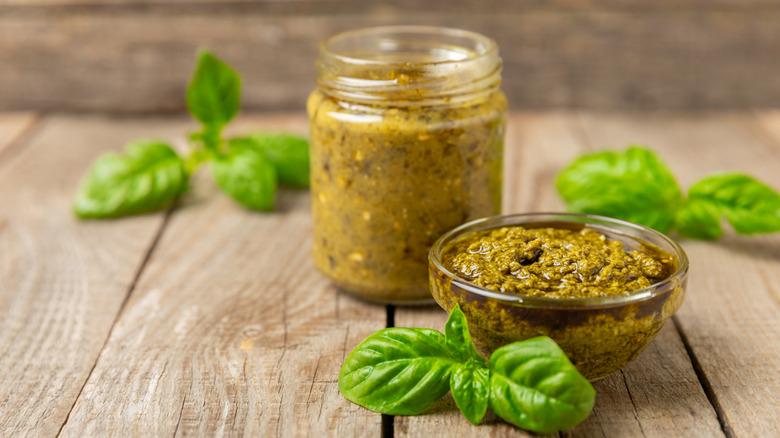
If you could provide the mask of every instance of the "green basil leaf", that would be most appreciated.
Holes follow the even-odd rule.
[[[481,422],[487,410],[490,387],[490,375],[488,369],[483,366],[462,366],[455,369],[450,378],[450,386],[454,400],[459,409],[470,422],[476,425]]]
[[[676,180],[666,165],[652,152],[642,147],[632,146],[622,153],[612,152],[603,152],[586,155],[574,161],[557,176],[556,185],[561,196],[569,205],[569,210],[576,212],[604,215],[642,224],[663,232],[669,231],[675,222],[675,215],[682,202],[682,197]]]
[[[588,416],[595,402],[595,391],[589,382],[579,373],[556,343],[548,337],[538,337],[500,347],[492,355],[488,363],[490,371],[490,407],[501,418],[517,426],[539,433],[546,434],[573,427]]]
[[[690,207],[708,211],[709,216],[715,215],[716,222],[723,214],[738,233],[745,234],[767,233],[780,231],[780,195],[770,187],[747,175],[736,173],[728,173],[709,176],[702,179],[692,186],[689,191]],[[694,224],[683,222],[677,226],[685,227],[685,232],[690,231]],[[698,224],[703,228],[712,228],[712,220],[710,216],[709,226],[704,221]],[[696,215],[696,219],[701,219],[702,215]]]
[[[681,236],[698,239],[707,240],[713,240],[719,238],[724,234],[720,224],[721,211],[717,206],[709,202],[704,202],[693,200],[689,200],[678,212],[676,220],[676,227],[677,231]]]
[[[187,105],[191,114],[205,125],[212,128],[204,132],[217,131],[234,117],[238,111],[240,102],[240,78],[237,72],[206,50],[200,50],[196,70],[187,90],[186,97]]]
[[[461,363],[452,374],[450,380],[450,385],[455,403],[467,419],[474,424],[479,424],[486,413],[489,390],[489,373],[486,367],[485,359],[477,352],[470,335],[466,318],[460,307],[456,305],[451,311],[445,327],[445,342],[448,350],[453,357]]]
[[[285,134],[258,133],[245,137],[230,140],[230,147],[255,147],[270,161],[274,164],[280,182],[294,187],[309,187],[309,144],[307,140],[301,137]]]
[[[127,145],[123,154],[119,155],[111,153],[103,155],[96,160],[82,182],[75,199],[74,210],[77,216],[83,218],[111,218],[150,212],[162,209],[169,205],[179,196],[187,190],[188,175],[185,170],[185,163],[169,145],[158,141],[136,141]]]
[[[466,318],[458,304],[452,310],[445,326],[446,345],[453,357],[462,362],[466,362],[472,360],[484,367],[486,361],[477,351],[473,343],[470,335]]]
[[[216,154],[220,152],[220,146],[222,142],[221,135],[222,125],[204,125],[202,131],[190,134],[190,139],[195,142],[201,142],[211,154]]]
[[[251,149],[239,149],[232,150],[227,154],[213,161],[212,166],[214,177],[221,189],[241,204],[250,209],[262,211],[273,211],[275,203],[276,183],[277,178],[274,166],[260,154]]]
[[[449,391],[449,381],[453,366],[457,364],[446,349],[444,336],[435,330],[416,328],[387,328],[370,335],[350,353],[339,373],[339,391],[349,400],[376,412],[394,415],[412,415],[422,413]]]

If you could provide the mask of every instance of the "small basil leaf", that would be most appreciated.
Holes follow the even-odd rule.
[[[663,232],[669,231],[674,224],[676,212],[682,202],[680,190],[674,177],[666,165],[652,152],[642,147],[632,146],[622,153],[612,152],[603,152],[586,155],[576,160],[559,174],[556,181],[556,186],[561,196],[569,205],[569,211],[605,215],[642,224]]]
[[[270,161],[274,164],[280,182],[293,187],[309,187],[309,144],[307,140],[301,137],[285,134],[258,133],[245,137],[230,140],[230,146],[249,147],[255,147]]]
[[[489,370],[483,366],[462,366],[455,369],[450,378],[450,386],[454,400],[459,409],[470,422],[476,425],[481,422],[487,410],[490,389]]]
[[[191,114],[205,125],[213,128],[207,132],[215,131],[215,127],[221,127],[228,123],[238,112],[240,101],[240,78],[237,72],[206,50],[200,50],[196,70],[187,90],[186,97],[187,105]]]
[[[717,219],[723,214],[738,233],[745,234],[767,233],[780,231],[780,195],[768,186],[747,175],[735,173],[707,176],[692,186],[689,191],[689,199],[692,204],[705,205],[710,214],[716,214]]]
[[[709,202],[690,200],[677,212],[676,225],[677,232],[682,236],[696,239],[709,240],[713,240],[723,236],[723,231],[720,222],[720,209],[715,205]]]
[[[455,362],[445,347],[444,335],[434,330],[418,328],[387,328],[370,335],[351,352],[345,361],[339,373],[339,391],[349,400],[376,412],[394,415],[412,415],[422,413],[448,392],[450,375]]]
[[[472,360],[483,366],[485,365],[485,360],[477,351],[473,343],[470,335],[466,318],[458,304],[452,310],[445,326],[446,345],[453,357],[462,362],[466,362]]]
[[[539,433],[546,434],[573,427],[588,416],[594,404],[595,398],[595,391],[588,381],[579,373],[556,343],[548,337],[539,337],[501,347],[492,354],[488,363],[490,371],[490,407],[501,418],[517,426]]]
[[[276,181],[276,171],[272,164],[265,159],[262,155],[251,149],[235,149],[213,161],[212,166],[214,177],[221,189],[237,201],[249,209],[263,211],[273,211],[275,203]]]
[[[162,209],[169,205],[179,196],[187,190],[188,175],[185,170],[185,163],[169,145],[156,141],[136,141],[127,145],[122,156],[110,153],[101,156],[93,164],[78,191],[74,204],[74,210],[77,216],[83,218],[111,218],[150,212]]]

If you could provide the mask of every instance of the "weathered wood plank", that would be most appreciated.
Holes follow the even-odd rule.
[[[597,398],[593,413],[586,421],[562,435],[569,436],[640,436],[664,437],[677,434],[684,430],[683,436],[717,436],[722,435],[715,413],[699,383],[688,356],[673,323],[669,323],[658,337],[638,359],[619,373],[595,383]],[[570,161],[591,147],[582,126],[575,114],[558,112],[545,114],[524,114],[510,118],[505,151],[504,212],[561,211],[564,207],[554,188],[554,176]],[[412,436],[434,436],[451,427],[465,428],[469,425],[451,403],[444,403],[432,413],[435,418],[417,417],[395,417],[396,428]],[[429,327],[442,330],[447,315],[441,310],[397,309],[395,316],[396,325]],[[523,436],[524,432],[511,429],[493,416],[485,419],[487,424],[500,424],[499,429],[487,428],[474,428],[473,433],[491,435],[498,429],[499,435],[512,434]]]
[[[364,303],[338,293],[313,267],[310,257],[310,215],[308,191],[282,191],[278,212],[265,214],[247,211],[217,192],[207,172],[201,172],[193,186],[193,193],[172,216],[71,415],[62,436],[184,435],[309,436],[378,436],[381,426],[381,417],[347,401],[337,392],[337,374],[347,353],[366,336],[386,325],[385,307]],[[306,132],[305,117],[244,119],[242,126]]]
[[[98,152],[121,145],[127,139],[144,135],[168,136],[171,132],[168,125],[152,122],[124,122],[103,118],[46,117],[24,145],[16,145],[12,160],[0,167],[0,303],[0,436],[55,436],[66,418],[94,364],[139,268],[163,221],[161,214],[109,222],[79,222],[71,212],[71,200],[81,175]]]
[[[17,113],[0,113],[0,157],[2,157],[4,151],[10,146],[26,131],[35,123],[37,117],[34,113],[28,112],[19,112]]]
[[[774,73],[778,70],[780,4],[764,0],[742,7],[737,0],[724,0],[716,6],[704,3],[616,1],[607,4],[586,2],[480,2],[416,1],[380,2],[335,1],[193,2],[164,2],[63,2],[58,6],[0,5],[0,49],[4,62],[0,64],[0,110],[9,108],[138,112],[184,111],[183,94],[192,69],[195,48],[208,45],[237,68],[244,76],[246,108],[258,109],[301,109],[314,82],[314,61],[319,41],[339,31],[383,24],[432,24],[470,29],[492,36],[498,41],[505,62],[504,85],[513,108],[579,107],[600,108],[718,108],[780,105],[780,77]],[[63,50],[81,46],[90,50]]]
[[[770,138],[770,142],[776,142],[780,141],[780,110],[762,110],[760,111],[755,111],[754,116],[758,125],[757,129],[759,130],[758,135],[761,135],[762,131],[767,133]]]
[[[591,416],[580,425],[564,435],[568,437],[621,436],[667,437],[672,436],[699,437],[710,437],[725,436],[718,422],[716,413],[706,396],[697,378],[673,321],[668,321],[656,338],[641,356],[618,373],[594,383],[597,394],[597,404]]]
[[[738,436],[776,436],[780,430],[780,380],[780,341],[777,315],[780,311],[780,236],[736,236],[732,234],[717,242],[681,241],[692,262],[687,301],[677,315],[679,327],[701,370],[702,376],[726,430]],[[780,142],[771,140],[766,131],[759,130],[754,118],[734,114],[689,115],[618,115],[590,115],[583,117],[586,131],[594,144],[621,147],[629,143],[643,142],[659,152],[675,173],[684,188],[706,174],[718,171],[742,171],[757,176],[776,188],[780,187]]]
[[[454,6],[472,11],[479,11],[489,7],[504,6],[504,11],[519,11],[531,9],[551,9],[596,10],[611,7],[636,11],[659,10],[689,10],[703,6],[713,7],[719,9],[734,7],[745,7],[756,8],[777,6],[776,0],[692,0],[682,3],[677,0],[659,0],[655,2],[645,2],[641,0],[604,0],[597,2],[562,0],[520,0],[509,2],[502,0],[486,0],[477,4],[469,0],[456,0],[440,1],[432,0],[426,6],[430,8],[443,9]],[[344,1],[322,0],[286,0],[282,1],[272,0],[0,0],[0,5],[31,7],[48,7],[119,6],[131,7],[172,6],[178,7],[184,6],[214,7],[226,4],[240,5],[246,3],[252,3],[256,7],[294,9],[309,8],[315,5],[327,5],[330,10],[336,12],[346,12],[352,9],[359,0]],[[397,0],[393,3],[407,6],[420,5],[414,0]],[[373,2],[377,4],[368,6],[381,6],[381,2]]]

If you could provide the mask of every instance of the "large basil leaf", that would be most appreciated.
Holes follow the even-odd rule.
[[[276,172],[274,166],[255,150],[240,148],[234,148],[226,155],[218,158],[212,164],[214,177],[220,187],[238,202],[250,209],[262,211],[270,211],[274,209],[276,188]]]
[[[559,174],[555,183],[560,194],[569,205],[569,210],[574,212],[604,215],[642,224],[663,232],[669,231],[674,224],[677,210],[683,201],[677,182],[668,168],[653,152],[641,147],[634,146],[627,149],[624,153],[612,152],[601,152],[583,156],[576,160]]]
[[[276,168],[279,181],[284,184],[295,187],[308,187],[310,178],[309,143],[305,138],[289,134],[257,133],[244,137],[230,140],[230,147],[253,147],[260,151]]]
[[[473,364],[469,366],[461,366],[455,369],[450,378],[450,386],[454,400],[459,409],[468,420],[474,424],[479,424],[487,411],[490,388],[489,372],[487,368]]]
[[[490,407],[501,418],[517,426],[543,434],[548,434],[560,430],[571,428],[586,418],[594,405],[595,391],[588,381],[579,373],[556,343],[548,337],[539,337],[507,345],[498,349],[491,355],[488,365],[490,372]]]
[[[455,362],[447,350],[443,334],[434,330],[419,328],[388,328],[379,331],[368,337],[351,352],[345,361],[339,374],[339,391],[348,399],[373,411],[393,415],[412,415],[422,413],[448,392],[450,375]]]
[[[150,212],[162,209],[169,205],[179,196],[187,190],[187,176],[184,160],[167,144],[157,141],[136,141],[127,145],[122,155],[110,153],[102,155],[93,164],[78,190],[74,204],[74,211],[80,218],[111,218]]]
[[[739,234],[747,234],[766,233],[780,231],[780,195],[768,186],[747,175],[736,173],[709,175],[692,186],[689,191],[689,203],[678,218],[678,226],[682,235],[692,237],[713,239],[721,236],[720,219],[723,215]]]
[[[234,117],[238,111],[240,103],[240,77],[236,71],[206,50],[200,50],[197,67],[186,93],[187,106],[191,114],[206,126],[205,133],[217,131]]]
[[[720,222],[721,210],[718,206],[710,202],[706,202],[689,200],[685,204],[677,213],[676,222],[676,230],[681,236],[698,239],[707,240],[713,240],[723,236],[723,231]]]

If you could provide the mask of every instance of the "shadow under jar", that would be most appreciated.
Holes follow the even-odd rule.
[[[341,288],[363,298],[382,303],[413,304],[432,302],[427,275],[427,253],[434,241],[447,230],[470,220],[500,213],[503,146],[507,101],[500,89],[501,60],[494,41],[476,33],[446,28],[399,26],[366,29],[339,34],[321,43],[318,64],[317,88],[309,97],[307,108],[311,125],[311,187],[313,222],[313,256],[316,267]]]

